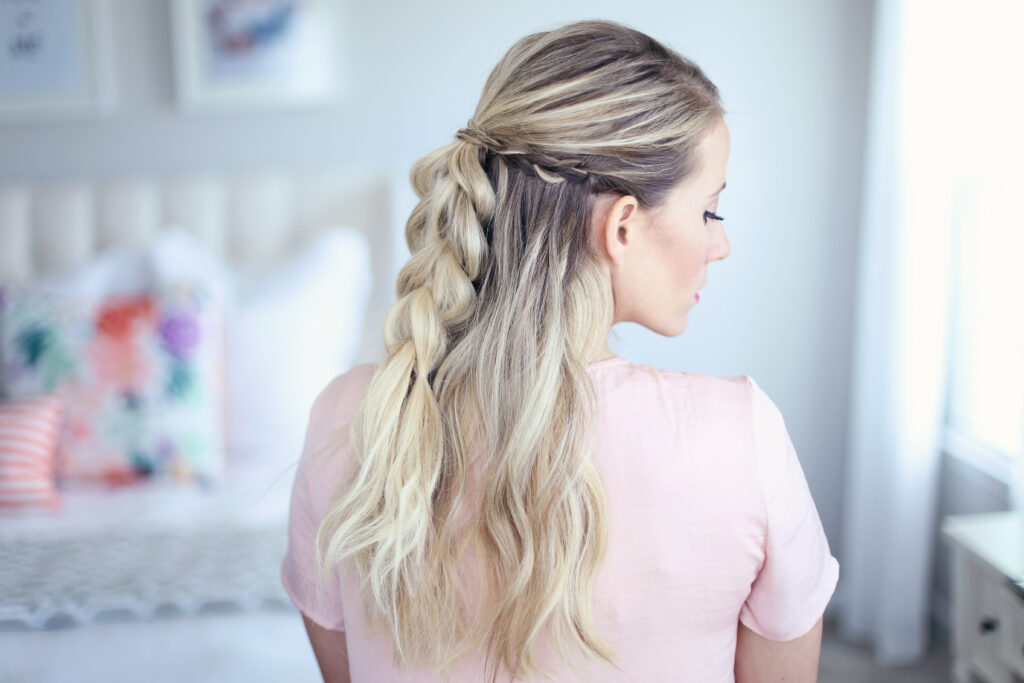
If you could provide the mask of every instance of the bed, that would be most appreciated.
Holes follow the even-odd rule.
[[[59,514],[8,516],[0,517],[0,623],[23,629],[45,629],[69,623],[84,624],[118,612],[144,618],[169,610],[192,614],[214,605],[253,610],[269,604],[289,605],[279,581],[279,563],[285,548],[288,499],[293,471],[281,471],[280,462],[249,467],[238,461],[230,465],[224,485],[211,492],[197,487],[154,485],[127,487],[114,492],[64,491]],[[379,360],[381,323],[394,293],[394,279],[405,248],[402,233],[410,205],[405,174],[331,169],[93,180],[88,181],[0,182],[0,282],[26,282],[85,264],[111,245],[143,244],[170,224],[189,231],[232,266],[251,273],[272,267],[309,236],[328,226],[346,226],[359,232],[369,246],[372,286],[351,364]],[[296,444],[292,455],[297,459],[301,444]]]

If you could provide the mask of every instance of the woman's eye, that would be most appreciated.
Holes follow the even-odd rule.
[[[723,221],[724,218],[710,211],[706,210],[703,215],[703,220],[706,225],[709,218],[713,220]]]

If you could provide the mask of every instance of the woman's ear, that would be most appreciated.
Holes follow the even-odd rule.
[[[633,195],[622,195],[599,204],[598,227],[598,238],[610,260],[616,266],[622,265],[625,261],[627,247],[631,245],[634,239],[636,225],[638,218],[638,201]]]

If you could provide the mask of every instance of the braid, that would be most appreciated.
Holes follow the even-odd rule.
[[[412,256],[399,273],[396,288],[399,299],[389,312],[385,322],[385,339],[389,355],[408,342],[415,347],[417,372],[425,374],[435,369],[447,351],[447,333],[455,332],[467,322],[472,312],[476,292],[472,282],[479,277],[487,250],[482,223],[491,220],[497,198],[480,163],[478,149],[461,143],[453,143],[424,158],[413,170],[412,178],[425,177],[419,172],[430,167],[433,186],[415,188],[422,198],[407,223],[406,236]],[[414,331],[428,339],[413,340]],[[422,308],[431,309],[428,315]]]
[[[517,145],[507,144],[483,130],[471,119],[464,128],[457,130],[456,137],[460,140],[476,146],[485,151],[505,157],[512,162],[533,170],[540,177],[547,182],[555,184],[563,182],[568,179],[579,180],[586,180],[591,173],[582,161],[569,158],[557,157],[539,150],[526,147],[521,142]],[[560,175],[565,173],[569,176]]]

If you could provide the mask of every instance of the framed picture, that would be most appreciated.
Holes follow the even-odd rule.
[[[321,105],[340,96],[337,41],[337,3],[332,0],[172,0],[173,38],[178,103],[183,110],[192,111]]]
[[[111,64],[108,8],[106,0],[0,0],[0,120],[20,120],[33,121],[43,118],[77,117],[102,114],[112,109],[114,98]]]

